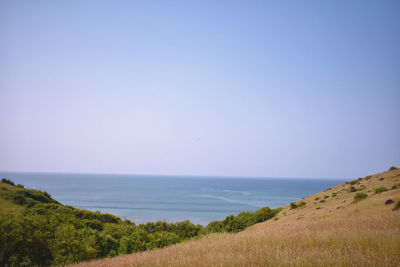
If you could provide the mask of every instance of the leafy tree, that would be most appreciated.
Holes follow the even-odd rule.
[[[150,240],[150,237],[147,231],[146,231],[141,227],[137,227],[139,228],[136,228],[131,237],[132,242],[132,251],[136,252],[138,251],[142,251],[146,250],[146,242],[147,244]]]
[[[147,243],[147,249],[161,248],[163,247],[177,243],[181,240],[179,236],[177,234],[169,232],[161,231],[163,232],[158,232],[154,234],[151,234],[149,243]]]
[[[52,247],[53,254],[55,255],[54,260],[52,264],[65,266],[64,265],[81,261],[88,259],[86,252],[85,246],[81,240],[81,233],[70,224],[65,224],[58,227],[55,233],[54,241]]]
[[[180,222],[179,222],[175,224],[176,227],[174,232],[182,239],[185,239],[194,237],[198,235],[199,235],[200,232],[202,227],[201,225],[195,225],[188,220]]]
[[[225,228],[224,223],[221,221],[211,221],[206,227],[207,232],[212,233],[218,232],[222,232],[226,231]]]

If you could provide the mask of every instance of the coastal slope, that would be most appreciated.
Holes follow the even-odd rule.
[[[81,263],[75,266],[210,266],[328,266],[332,265],[355,266],[398,266],[400,259],[400,170],[392,167],[389,171],[368,176],[344,183],[300,200],[283,207],[276,219],[257,224],[239,233],[233,234],[212,234],[198,240],[188,241],[160,249],[111,258]]]

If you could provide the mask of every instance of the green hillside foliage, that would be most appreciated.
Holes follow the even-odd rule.
[[[250,212],[248,211],[239,213],[237,216],[231,215],[227,216],[223,221],[215,221],[211,222],[206,226],[206,230],[208,233],[215,232],[239,232],[252,225],[256,223],[262,222],[272,218],[281,210],[280,208],[276,209],[271,209],[268,207],[264,207],[254,212]]]
[[[0,185],[0,203],[1,207],[0,218],[0,266],[38,266],[63,265],[88,260],[108,257],[163,247],[193,238],[197,238],[212,232],[238,232],[258,222],[268,220],[278,213],[279,209],[271,210],[267,206],[255,212],[242,212],[236,216],[230,215],[225,220],[212,222],[206,227],[194,224],[189,221],[170,223],[160,221],[137,225],[129,220],[123,220],[113,215],[79,209],[61,204],[55,200],[46,192],[30,189],[26,189],[21,185],[15,185],[11,180],[3,179]]]

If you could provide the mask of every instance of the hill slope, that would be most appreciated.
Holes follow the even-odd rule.
[[[277,215],[279,219],[257,224],[237,234],[213,234],[199,240],[185,242],[165,248],[107,259],[81,263],[77,266],[236,266],[294,266],[313,266],[342,265],[365,266],[398,266],[400,259],[400,209],[394,209],[400,200],[400,170],[396,169],[358,179],[329,189],[305,198],[293,205],[284,206],[281,212]],[[358,193],[365,193],[367,197],[358,201],[353,200]],[[385,203],[389,198],[395,202],[387,205]],[[389,190],[382,193],[383,187]]]
[[[137,225],[128,220],[123,220],[111,214],[106,214],[85,210],[63,205],[55,200],[46,192],[25,188],[21,185],[16,185],[10,180],[3,178],[0,182],[0,266],[65,266],[66,264],[119,255],[140,251],[163,247],[206,234],[206,229],[200,225],[195,225],[188,221],[172,223],[160,222],[152,222]],[[265,213],[260,215],[269,215],[270,219],[276,212],[269,210]]]

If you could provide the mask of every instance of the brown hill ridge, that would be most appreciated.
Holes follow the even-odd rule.
[[[400,201],[400,169],[394,169],[389,171],[372,175],[339,185],[300,200],[295,203],[298,207],[291,205],[284,206],[276,219],[257,224],[237,234],[215,234],[207,236],[199,240],[188,241],[165,248],[112,258],[81,263],[76,266],[239,266],[367,266],[400,266],[400,209],[396,209]],[[354,199],[358,193],[359,201]]]

